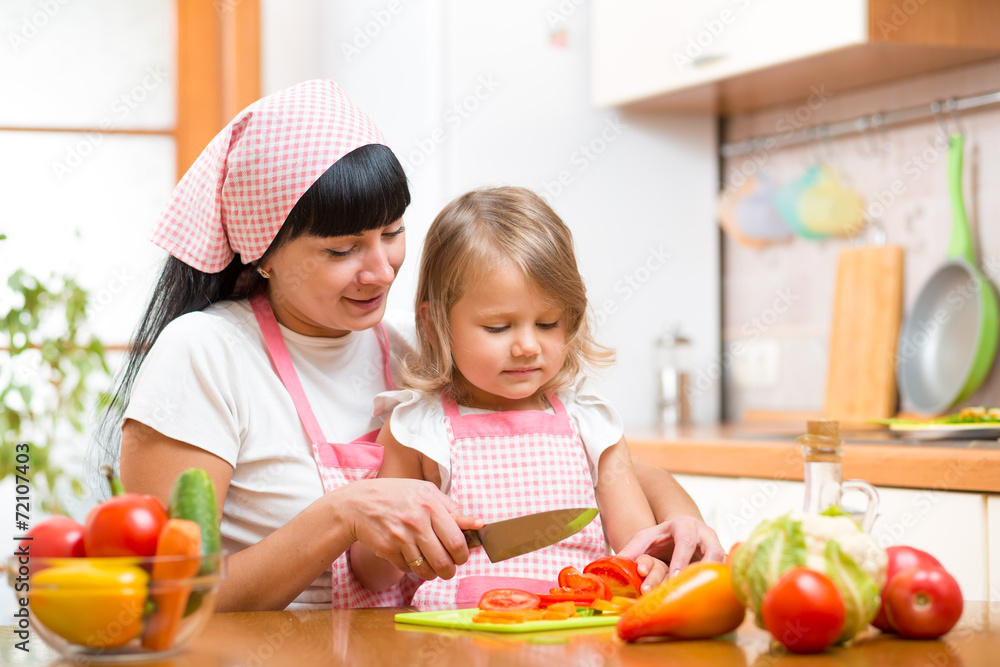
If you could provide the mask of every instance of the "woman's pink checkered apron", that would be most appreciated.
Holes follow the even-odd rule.
[[[442,397],[450,446],[451,470],[450,496],[461,505],[463,514],[482,518],[488,523],[531,513],[574,507],[597,507],[592,478],[584,446],[561,401],[551,394],[548,398],[555,411],[516,411],[461,415],[454,400]],[[468,562],[458,567],[455,578],[424,582],[413,596],[413,604],[421,609],[474,607],[481,591],[505,585],[520,587],[514,577],[535,581],[535,589],[555,586],[559,570],[570,565],[580,568],[605,553],[605,542],[601,523],[598,517],[576,534],[552,546],[497,563],[491,563],[483,549],[472,549]]]
[[[301,421],[309,437],[324,489],[327,493],[353,481],[375,477],[382,462],[383,448],[375,442],[378,429],[347,443],[340,444],[327,442],[309,403],[293,365],[277,322],[266,296],[262,293],[258,293],[249,300],[263,335],[272,364],[293,401]],[[397,585],[380,592],[369,591],[360,585],[351,573],[348,550],[332,563],[332,608],[405,606],[419,581],[407,576]],[[388,388],[395,389],[389,366],[389,342],[384,326],[380,324],[379,329],[385,377]]]

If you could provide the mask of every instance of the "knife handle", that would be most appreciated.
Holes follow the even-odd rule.
[[[478,546],[482,546],[480,539],[477,532],[473,530],[469,529],[470,530],[464,530],[462,531],[466,539],[467,545],[470,549]]]

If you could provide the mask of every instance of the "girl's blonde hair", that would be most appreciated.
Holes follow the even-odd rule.
[[[566,359],[561,369],[543,389],[550,390],[570,385],[584,368],[607,365],[613,361],[614,352],[593,339],[588,319],[586,289],[577,267],[570,230],[548,205],[535,193],[520,187],[499,187],[472,191],[453,200],[439,213],[426,234],[420,267],[416,303],[419,358],[407,360],[402,379],[404,386],[426,393],[448,392],[457,399],[462,398],[456,386],[450,341],[449,315],[452,308],[470,286],[487,278],[500,267],[513,266],[520,270],[546,299],[563,309],[567,333]],[[426,318],[421,317],[422,306],[427,303]]]

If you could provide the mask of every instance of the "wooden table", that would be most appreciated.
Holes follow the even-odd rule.
[[[816,656],[793,656],[769,652],[769,637],[748,619],[730,640],[623,644],[615,638],[613,627],[560,633],[501,634],[426,628],[394,624],[392,609],[216,614],[200,637],[171,659],[133,663],[147,667],[309,667],[313,665],[347,665],[361,667],[501,667],[512,665],[611,667],[680,666],[707,667],[960,667],[1000,665],[1000,605],[969,601],[959,624],[940,641],[903,640],[872,632],[850,648],[837,648]],[[0,664],[40,666],[56,662],[58,656],[32,634],[29,654],[15,649],[11,627],[0,627]]]

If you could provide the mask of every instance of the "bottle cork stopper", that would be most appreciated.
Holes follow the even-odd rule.
[[[811,435],[824,436],[834,438],[839,437],[839,424],[838,420],[832,419],[820,419],[816,420],[807,420],[807,433]]]

